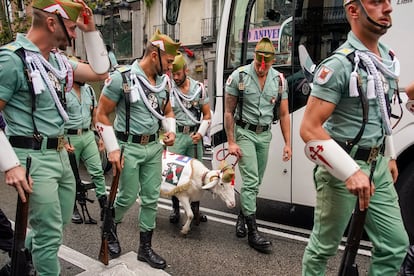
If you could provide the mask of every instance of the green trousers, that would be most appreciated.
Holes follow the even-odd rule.
[[[105,179],[102,167],[99,151],[96,143],[95,136],[93,131],[88,131],[78,135],[67,135],[70,140],[71,144],[75,147],[75,154],[78,167],[80,159],[83,162],[96,187],[95,191],[98,198],[102,196],[106,195]]]
[[[397,275],[402,262],[405,256],[409,242],[402,220],[397,196],[388,165],[389,159],[379,155],[373,179],[375,187],[375,192],[370,201],[364,227],[373,245],[371,263],[368,275]],[[314,224],[311,236],[303,257],[302,275],[325,275],[326,265],[328,258],[336,254],[337,249],[356,203],[356,197],[347,190],[344,183],[333,177],[322,166],[316,166],[314,173],[314,178],[316,185],[317,196],[314,214]],[[362,170],[369,176],[370,165],[362,161],[356,161]]]
[[[241,176],[242,183],[240,196],[242,212],[246,216],[256,213],[256,198],[259,192],[259,188],[261,184],[267,163],[270,142],[272,138],[270,130],[257,134],[255,132],[236,126],[235,133],[236,142],[239,146],[243,155],[238,164]]]
[[[190,135],[178,132],[176,134],[176,138],[173,146],[168,147],[168,150],[175,153],[195,158],[195,153],[197,150],[197,159],[201,161],[203,155],[202,138],[197,145],[193,144],[192,140]]]
[[[157,206],[160,193],[160,187],[162,179],[162,156],[163,146],[157,141],[144,145],[128,142],[119,141],[120,146],[124,146],[124,167],[120,176],[119,189],[115,203],[115,223],[121,222],[126,212],[135,202],[139,195],[141,202],[138,219],[140,231],[144,232],[154,230],[156,223]]]
[[[26,247],[32,252],[33,264],[39,276],[56,276],[60,274],[60,269],[59,260],[57,254],[62,241],[62,234],[64,225],[70,221],[75,197],[75,181],[66,150],[62,150],[58,152],[55,150],[28,150],[15,148],[16,153],[21,163],[25,165],[27,156],[30,155],[32,159],[30,174],[33,180],[33,192],[30,196],[29,203],[29,215],[28,222],[31,229],[26,238]],[[47,144],[45,138],[43,144]]]

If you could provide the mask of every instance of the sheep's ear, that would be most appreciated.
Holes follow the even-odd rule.
[[[220,180],[219,178],[215,178],[214,180],[210,182],[203,186],[202,187],[203,190],[207,190],[212,188],[218,184]]]

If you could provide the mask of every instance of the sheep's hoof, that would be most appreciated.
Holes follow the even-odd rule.
[[[189,229],[184,229],[184,227],[181,231],[181,235],[182,233],[185,237],[188,233],[189,231]]]

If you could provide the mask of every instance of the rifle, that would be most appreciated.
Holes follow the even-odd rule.
[[[108,265],[109,261],[108,237],[111,233],[111,229],[114,222],[114,218],[115,214],[114,207],[115,198],[117,193],[121,171],[118,171],[116,175],[114,175],[112,180],[110,192],[108,197],[107,202],[104,207],[104,216],[102,229],[101,240],[101,245],[99,254],[98,258],[103,264]],[[122,162],[124,148],[122,145],[120,157],[120,162]]]
[[[81,207],[83,218],[86,224],[97,224],[97,221],[92,218],[89,213],[86,202],[94,203],[94,200],[88,198],[87,192],[88,190],[96,188],[95,184],[92,182],[85,182],[81,180],[75,155],[73,152],[68,152],[70,163],[76,182],[76,199],[74,205],[74,210],[77,209],[76,202],[78,202]],[[86,220],[85,211],[88,217],[88,220]],[[70,145],[70,140],[68,137],[68,141]]]
[[[27,226],[29,203],[29,194],[25,191],[26,202],[23,202],[18,194],[15,222],[15,229],[13,245],[11,255],[11,276],[29,275],[32,268],[29,264],[31,263],[31,255],[29,251],[25,246],[25,242]],[[26,179],[29,184],[29,175],[31,164],[31,158],[29,155],[26,160]]]
[[[359,276],[358,267],[355,261],[363,231],[367,210],[361,211],[359,207],[359,199],[357,199],[356,205],[351,219],[349,231],[344,252],[339,270],[338,276]],[[376,160],[374,159],[371,164],[371,167],[369,179],[370,183],[372,182],[373,176],[375,169],[376,164]]]

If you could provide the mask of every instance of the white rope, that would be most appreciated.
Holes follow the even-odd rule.
[[[151,91],[155,93],[158,93],[165,90],[167,83],[169,83],[169,79],[168,76],[164,75],[163,74],[163,78],[162,83],[157,86],[153,86],[142,76],[135,74],[131,74],[131,80],[133,84],[133,88],[131,89],[137,89],[139,93],[140,97],[149,111],[158,119],[163,121],[166,117],[156,111],[148,100],[147,96],[144,91],[140,81],[137,79],[139,78],[145,86],[147,88]]]
[[[39,53],[29,51],[25,50],[26,57],[26,61],[30,69],[39,72],[43,80],[46,84],[58,110],[60,114],[64,121],[68,121],[69,118],[61,103],[54,86],[49,78],[45,68],[47,68],[57,79],[61,81],[65,79],[68,75],[68,71],[73,72],[67,68],[71,67],[68,63],[64,61],[62,55],[58,53],[55,53],[55,56],[58,63],[59,69],[54,67]]]
[[[387,103],[385,99],[385,92],[383,84],[381,79],[380,72],[389,77],[396,79],[398,76],[393,72],[384,66],[381,61],[378,60],[375,55],[371,54],[371,53],[359,51],[358,50],[354,53],[359,56],[359,57],[365,65],[370,74],[373,76],[373,80],[375,85],[375,91],[377,98],[378,103],[380,107],[380,111],[383,123],[383,125],[386,135],[390,135],[392,132],[392,130],[389,116],[388,115]]]
[[[186,108],[182,102],[182,100],[191,101],[192,101],[199,95],[202,90],[202,85],[199,85],[198,88],[193,96],[191,97],[181,92],[177,86],[174,86],[172,90],[172,94],[177,100],[181,109],[183,110],[190,119],[192,121],[197,124],[201,124],[201,120],[197,120],[190,111]]]

